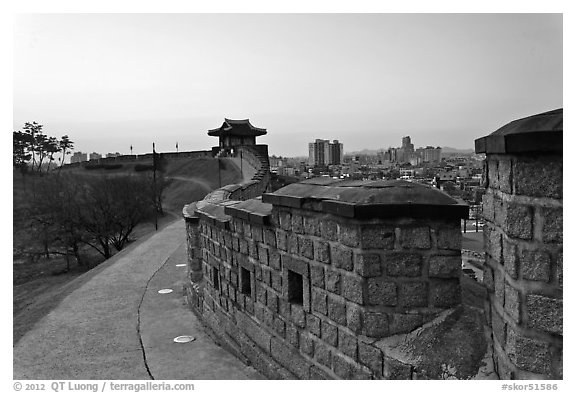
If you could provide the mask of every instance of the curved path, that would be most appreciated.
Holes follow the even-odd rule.
[[[186,277],[186,268],[175,266],[186,262],[184,220],[178,220],[141,243],[120,252],[87,277],[78,277],[86,281],[67,296],[16,343],[13,350],[13,379],[20,379],[193,379],[262,379],[258,373],[218,346],[209,338],[192,312],[186,308],[183,287]],[[193,335],[197,340],[186,344],[173,343],[173,338],[179,335]],[[173,293],[161,295],[157,291],[163,288],[173,289]]]

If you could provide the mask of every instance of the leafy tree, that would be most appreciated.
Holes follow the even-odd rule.
[[[73,149],[73,147],[74,143],[70,140],[68,135],[63,135],[65,136],[62,136],[59,142],[58,141],[61,153],[62,151],[62,157],[61,161],[60,166],[64,165],[65,157],[70,154]]]
[[[48,160],[48,166],[46,172],[48,172],[50,168],[51,164],[54,160],[53,156],[54,154],[59,152],[60,150],[59,141],[54,137],[49,137],[46,141],[43,147],[46,153]]]
[[[29,135],[21,131],[13,131],[13,168],[20,169],[23,173],[26,171],[28,163],[32,157],[31,153],[29,153],[30,138]]]
[[[37,144],[39,139],[39,135],[42,135],[42,131],[43,125],[33,122],[32,123],[26,122],[23,128],[24,132],[27,136],[28,143],[27,148],[28,153],[30,153],[32,157],[32,171],[36,166],[36,155],[38,148]]]

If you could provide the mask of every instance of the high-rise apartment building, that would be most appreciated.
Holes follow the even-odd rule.
[[[343,153],[343,144],[336,140],[332,142],[328,140],[316,139],[315,142],[309,143],[309,158],[308,160],[310,165],[338,165],[342,163]]]
[[[78,152],[74,152],[70,160],[71,163],[75,163],[80,162],[87,161],[87,155],[86,153]]]
[[[94,152],[92,153],[90,153],[89,158],[91,160],[96,160],[102,158],[102,155],[98,153]]]

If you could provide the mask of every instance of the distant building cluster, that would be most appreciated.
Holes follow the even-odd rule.
[[[336,140],[331,141],[320,139],[316,139],[315,142],[309,143],[309,156],[308,161],[310,165],[318,166],[339,165],[342,163],[343,155],[343,144]]]
[[[409,163],[412,165],[417,165],[423,163],[437,163],[441,162],[442,149],[439,147],[428,146],[423,148],[414,149],[414,145],[411,141],[410,135],[402,138],[402,146],[398,148],[392,148],[380,153],[380,160],[383,164],[384,162],[399,163]]]
[[[90,160],[98,160],[102,158],[102,155],[98,153],[94,152],[93,152],[89,154],[78,151],[73,153],[70,160],[71,163],[75,163],[84,162]],[[107,158],[120,156],[122,155],[118,152],[114,153],[107,153],[106,156]]]

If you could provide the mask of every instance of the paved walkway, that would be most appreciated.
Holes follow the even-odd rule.
[[[54,309],[21,338],[14,348],[13,379],[191,379],[262,379],[258,373],[218,346],[207,336],[198,320],[185,304],[183,289],[187,268],[175,266],[185,263],[185,232],[183,220],[178,220],[143,242],[121,252],[105,263],[82,285],[71,293]],[[173,338],[180,335],[193,335],[197,340],[184,344],[173,343]],[[174,289],[170,294],[159,294],[158,289]]]

